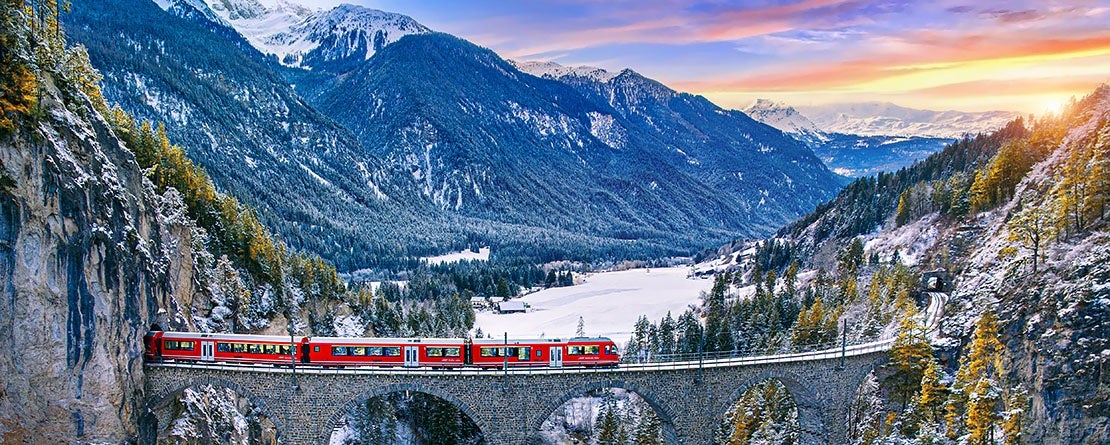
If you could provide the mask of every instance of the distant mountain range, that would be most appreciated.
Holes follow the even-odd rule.
[[[959,138],[966,134],[973,135],[992,131],[1004,127],[1007,123],[1020,115],[1020,113],[1005,111],[973,112],[920,110],[902,107],[888,102],[868,102],[796,107],[799,111],[826,133],[855,134],[865,136],[885,136]]]
[[[964,136],[994,131],[1020,115],[1018,113],[1001,111],[974,113],[910,109],[887,103],[837,104],[814,107],[793,107],[766,99],[759,99],[743,110],[753,118],[783,131],[810,146],[828,167],[838,174],[851,177],[868,176],[884,171],[893,171],[906,167],[942,149],[949,143]]]
[[[433,33],[406,16],[346,5],[318,12],[279,0],[158,0],[77,0],[66,20],[74,41],[87,45],[93,62],[105,75],[105,96],[140,118],[165,122],[171,137],[208,171],[218,186],[257,206],[264,221],[294,248],[319,253],[345,270],[392,264],[391,258],[431,254],[480,245],[493,245],[493,254],[538,259],[638,258],[686,254],[728,239],[766,235],[836,193],[840,182],[804,144],[737,111],[723,110],[702,97],[677,92],[631,71],[585,73],[558,68],[521,70],[490,51],[446,34]]]

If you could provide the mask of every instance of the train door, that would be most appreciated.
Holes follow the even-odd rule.
[[[563,353],[562,347],[550,347],[550,367],[562,367],[562,363]]]
[[[404,367],[418,367],[419,365],[418,354],[419,348],[416,346],[404,346]]]
[[[214,342],[210,341],[200,341],[201,351],[201,361],[214,361]]]

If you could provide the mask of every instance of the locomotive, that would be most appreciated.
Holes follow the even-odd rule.
[[[608,338],[532,339],[510,339],[505,341],[488,339],[315,337],[296,338],[281,336],[151,331],[144,336],[144,361],[227,362],[284,365],[402,367],[460,368],[465,367],[498,368],[505,366],[518,367],[613,366],[619,363],[619,352],[614,342]]]

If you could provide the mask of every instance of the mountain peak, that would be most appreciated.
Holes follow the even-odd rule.
[[[811,145],[827,141],[829,139],[820,128],[794,108],[785,104],[768,99],[760,98],[741,111],[756,120],[776,128],[784,132],[792,135],[796,138]]]
[[[247,39],[261,53],[274,55],[280,63],[287,66],[345,72],[368,59],[383,47],[406,35],[427,33],[432,31],[408,16],[350,4],[342,4],[328,10],[315,10],[284,0],[206,0],[211,8]]]

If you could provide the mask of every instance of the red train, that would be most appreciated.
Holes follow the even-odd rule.
[[[144,337],[144,360],[207,361],[288,365],[293,363],[323,366],[437,367],[441,368],[474,367],[499,368],[507,364],[512,367],[614,366],[620,362],[616,344],[608,338],[589,338],[518,340],[467,339],[403,338],[305,337],[296,340],[280,336],[150,331]]]

